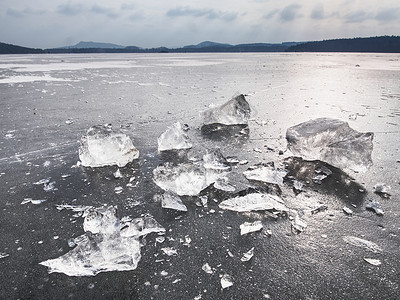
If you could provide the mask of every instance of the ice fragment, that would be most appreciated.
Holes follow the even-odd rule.
[[[355,246],[364,248],[370,251],[375,252],[381,252],[383,251],[382,248],[375,243],[367,240],[352,236],[343,236],[343,240],[348,243]]]
[[[391,187],[383,183],[377,183],[373,188],[375,193],[379,195],[384,198],[390,198],[391,194],[389,192],[391,188]]]
[[[253,246],[250,250],[244,253],[241,259],[242,262],[246,262],[250,260],[253,257],[254,253],[254,248]]]
[[[179,211],[187,211],[187,207],[183,204],[182,200],[176,195],[170,192],[165,192],[162,196],[162,204],[161,202],[162,207]]]
[[[262,222],[260,221],[256,221],[252,223],[248,222],[246,222],[240,225],[240,234],[243,235],[253,232],[260,231],[263,227]]]
[[[366,204],[366,209],[374,211],[377,215],[382,216],[384,215],[384,212],[379,203],[380,202],[374,201],[370,201],[370,202]]]
[[[118,179],[121,178],[122,178],[122,173],[121,175],[120,169],[117,169],[117,171],[113,173],[114,178]]]
[[[304,231],[307,227],[307,223],[302,219],[298,213],[297,213],[291,223],[292,228],[292,232],[298,234]]]
[[[379,266],[381,265],[381,261],[379,259],[365,258],[363,259],[370,264],[375,266]]]
[[[222,201],[218,206],[223,209],[241,212],[263,210],[272,210],[280,212],[285,212],[289,209],[284,205],[282,200],[278,196],[269,194],[254,193],[250,193],[243,196],[239,196]]]
[[[31,198],[24,198],[24,199],[21,203],[21,205],[28,203],[34,204],[37,205],[42,203],[46,201],[47,200],[35,200]]]
[[[5,258],[9,256],[10,255],[4,252],[0,252],[0,259]]]
[[[139,157],[139,151],[134,146],[130,138],[125,134],[112,130],[108,125],[98,125],[92,127],[88,130],[86,135],[82,137],[79,149],[79,157],[83,166],[88,167],[98,167],[111,165],[115,165],[122,167],[131,162]]]
[[[286,170],[276,169],[273,164],[268,165],[266,164],[262,164],[243,172],[244,176],[249,180],[253,180],[265,182],[267,183],[278,184],[278,185],[283,184],[283,179],[287,174],[288,172]]]
[[[228,288],[229,287],[233,285],[233,281],[232,277],[228,274],[225,274],[221,277],[221,281],[220,279],[222,289]]]
[[[187,131],[181,124],[180,122],[176,122],[163,133],[159,136],[158,141],[158,151],[176,150],[183,149],[189,149],[193,146],[189,141],[189,139],[185,131]]]
[[[208,263],[206,263],[202,266],[202,270],[208,274],[212,274],[213,273],[212,269]]]
[[[351,216],[353,213],[353,212],[350,208],[346,207],[342,207],[344,208],[342,209],[345,213],[346,214]]]
[[[340,168],[349,168],[356,171],[365,171],[372,163],[371,155],[373,147],[372,141],[373,139],[373,132],[361,133],[356,131],[349,127],[348,123],[339,120],[327,118],[320,118],[305,122],[289,128],[286,133],[286,137],[289,149],[293,154],[301,156],[306,159],[311,160],[320,160]]]
[[[164,247],[166,248],[161,248],[161,249],[164,253],[165,254],[168,256],[178,255],[177,254],[177,250],[173,248],[169,247]]]

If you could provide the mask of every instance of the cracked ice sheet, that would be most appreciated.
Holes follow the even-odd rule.
[[[57,272],[65,274],[69,276],[94,276],[101,272],[134,270],[141,258],[139,238],[151,232],[165,232],[165,229],[150,216],[135,219],[131,221],[124,222],[125,227],[121,230],[120,221],[116,216],[116,209],[111,206],[94,209],[92,207],[87,213],[83,224],[84,230],[90,232],[75,238],[77,245],[74,249],[60,257],[41,262],[40,264],[49,268],[49,273]]]

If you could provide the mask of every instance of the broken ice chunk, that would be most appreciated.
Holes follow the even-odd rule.
[[[373,133],[369,132],[365,133],[361,133],[349,127],[348,123],[339,120],[327,118],[320,118],[305,122],[289,128],[286,133],[286,137],[289,149],[293,154],[301,156],[306,159],[311,160],[320,160],[340,168],[349,168],[355,171],[365,171],[372,163],[371,155],[373,148]]]
[[[344,208],[342,209],[345,213],[346,214],[351,216],[352,214],[353,216],[353,212],[350,208],[346,207],[342,207]]]
[[[224,289],[229,287],[233,285],[233,281],[232,277],[228,274],[224,274],[223,276],[222,274],[221,281],[220,279],[222,289]]]
[[[46,184],[50,182],[51,178],[52,177],[50,177],[42,179],[37,182],[32,183],[35,185],[37,185]]]
[[[212,269],[208,263],[206,263],[202,266],[202,270],[208,274],[212,274],[213,273]]]
[[[250,112],[251,112],[249,104],[246,100],[243,94],[241,94],[231,99],[231,100],[220,106],[209,109],[203,112],[204,125],[217,124],[230,125],[234,125],[247,124],[250,117]]]
[[[381,261],[379,259],[365,258],[364,259],[365,261],[372,265],[377,266],[381,265]]]
[[[320,204],[318,205],[311,210],[311,214],[315,214],[322,211],[326,210],[328,207],[328,206],[324,204]]]
[[[28,203],[34,204],[37,205],[42,203],[46,201],[47,200],[35,200],[31,198],[24,198],[24,199],[21,203],[21,205]]]
[[[159,136],[158,141],[158,151],[176,150],[183,149],[188,149],[192,148],[192,144],[189,141],[189,139],[185,131],[187,131],[181,124],[180,122],[176,122],[163,133]]]
[[[131,162],[139,157],[139,151],[134,146],[131,139],[125,134],[112,130],[110,126],[102,125],[97,125],[92,127],[88,130],[86,135],[82,137],[79,149],[79,157],[83,166],[88,167],[99,167],[111,165],[115,165],[122,167]]]
[[[391,187],[383,183],[377,183],[373,188],[375,193],[379,195],[384,198],[390,198],[391,194],[389,192],[391,188]]]
[[[375,243],[367,240],[352,236],[343,236],[343,240],[348,243],[355,246],[364,248],[370,251],[375,252],[381,252],[383,251],[382,248]]]
[[[204,168],[194,164],[189,163],[174,165],[168,162],[153,169],[153,179],[156,184],[165,191],[169,191],[181,196],[185,195],[192,196],[198,195],[202,190],[208,186],[206,181],[206,177]]]
[[[254,193],[250,193],[243,196],[239,196],[222,201],[218,206],[223,209],[241,212],[253,211],[262,210],[272,210],[280,212],[287,212],[288,208],[284,205],[282,200],[278,196],[269,194]]]
[[[250,250],[244,253],[241,259],[242,262],[246,262],[250,260],[254,255],[254,248],[253,246]]]
[[[302,219],[298,213],[297,213],[291,223],[292,228],[292,232],[298,234],[304,231],[307,227],[307,223]]]
[[[86,234],[74,239],[76,246],[73,250],[58,258],[39,263],[49,268],[49,273],[57,272],[65,274],[69,276],[94,276],[100,272],[113,271],[125,271],[135,269],[141,257],[140,250],[139,236],[122,237],[120,233],[119,222],[115,214],[116,212],[114,207],[108,207],[90,211],[86,217],[84,223],[85,230],[91,231],[93,234]]]
[[[161,202],[162,207],[179,211],[187,211],[187,207],[183,204],[182,200],[176,195],[170,192],[165,192],[162,196],[162,204]]]
[[[164,253],[165,254],[168,256],[178,255],[177,254],[177,250],[173,248],[169,247],[164,247],[166,248],[161,248],[161,249]]]
[[[203,157],[204,167],[207,169],[218,171],[228,171],[232,170],[226,158],[224,157],[219,149],[213,149],[215,150],[208,151]]]
[[[377,215],[382,216],[384,215],[384,212],[379,203],[380,202],[374,201],[370,201],[370,202],[366,204],[366,209],[374,211]]]
[[[248,222],[246,222],[240,225],[240,234],[243,235],[253,232],[260,231],[263,227],[262,222],[260,221],[256,221],[252,223]]]
[[[46,184],[44,184],[44,188],[43,186],[44,191],[48,192],[51,191],[55,191],[59,189],[55,187],[55,183],[57,182],[53,181],[51,182],[50,182]]]
[[[289,173],[285,170],[277,169],[275,168],[273,163],[271,164],[262,164],[258,165],[253,168],[247,170],[247,171],[243,172],[244,176],[249,180],[253,180],[265,182],[267,183],[278,184],[278,185],[283,184],[283,178]]]
[[[114,178],[117,179],[122,178],[122,173],[121,175],[120,169],[117,169],[117,171],[113,173]]]
[[[0,252],[0,259],[5,258],[9,256],[10,255],[4,252]]]
[[[165,228],[156,221],[151,215],[148,214],[140,218],[136,218],[130,221],[131,222],[124,223],[122,228],[121,231],[121,236],[125,237],[140,236],[145,236],[148,234],[153,233],[157,233],[161,234],[165,233]]]

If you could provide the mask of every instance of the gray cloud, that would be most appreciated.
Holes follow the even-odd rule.
[[[205,17],[209,19],[221,19],[227,21],[231,21],[237,18],[237,14],[235,13],[230,13],[226,12],[216,11],[212,9],[195,9],[188,7],[176,7],[178,8],[171,9],[167,11],[166,15],[169,17],[182,17],[186,16],[197,17]]]
[[[61,14],[69,16],[73,16],[77,15],[81,13],[83,9],[82,5],[78,4],[74,4],[68,3],[67,4],[63,4],[58,6],[56,12]]]
[[[14,17],[21,18],[22,18],[26,17],[30,15],[41,15],[45,13],[47,13],[43,10],[35,10],[30,8],[26,8],[22,10],[18,10],[10,8],[6,10],[7,15]]]
[[[318,20],[326,18],[325,17],[323,4],[319,3],[313,9],[311,13],[311,18],[314,19]]]
[[[275,9],[271,11],[263,16],[264,19],[270,19],[276,15],[279,11],[279,9]]]
[[[96,4],[91,8],[91,12],[98,14],[106,15],[107,16],[111,18],[115,18],[118,17],[118,13],[114,12],[113,9],[112,9],[102,6]]]
[[[347,23],[360,23],[368,19],[369,17],[365,11],[361,10],[359,10],[354,12],[346,14],[344,17]]]
[[[291,21],[298,17],[297,13],[298,11],[301,7],[301,5],[297,4],[292,4],[288,6],[287,6],[282,10],[280,14],[280,18],[284,21]]]
[[[389,22],[397,20],[400,18],[399,8],[390,8],[381,11],[376,14],[375,19],[380,21],[383,22]]]

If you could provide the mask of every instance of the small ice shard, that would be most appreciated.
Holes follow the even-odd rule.
[[[170,192],[165,192],[162,196],[162,201],[161,205],[162,207],[179,211],[187,211],[187,207],[183,204],[182,200],[176,195]]]
[[[118,186],[114,188],[114,192],[117,194],[118,194],[122,193],[123,189],[123,187],[119,186]]]
[[[117,171],[113,173],[114,178],[117,179],[122,178],[122,173],[121,175],[120,169],[117,169]]]
[[[83,212],[93,207],[91,206],[74,205],[64,204],[59,204],[61,205],[56,205],[56,209],[60,211],[65,209],[68,210],[72,210],[74,212]]]
[[[312,179],[314,183],[321,184],[324,179],[331,175],[332,175],[333,172],[330,169],[323,165],[319,165],[315,170],[315,173],[318,175],[315,175]]]
[[[233,285],[233,281],[232,277],[228,274],[224,274],[223,276],[222,274],[221,281],[220,279],[222,289],[224,289],[229,287]]]
[[[367,240],[352,236],[343,236],[343,240],[348,243],[354,246],[361,247],[373,252],[381,252],[383,251],[382,248],[375,243]]]
[[[379,203],[380,202],[374,201],[370,201],[370,202],[366,204],[366,209],[374,211],[377,215],[382,216],[384,215],[384,212]]]
[[[293,191],[294,191],[296,195],[303,191],[303,186],[304,186],[303,182],[302,182],[298,180],[293,180]]]
[[[167,162],[167,163],[160,165],[155,169],[153,171],[153,181],[161,188],[166,191],[169,191],[181,196],[185,195],[192,196],[198,195],[202,190],[208,186],[206,179],[205,170],[200,166],[194,164],[188,163],[181,164],[177,165]]]
[[[350,208],[346,207],[342,207],[344,208],[342,209],[345,213],[346,214],[351,216],[352,214],[353,216],[353,212]]]
[[[68,125],[70,125],[74,123],[75,122],[71,119],[68,119],[64,122]]]
[[[255,168],[248,169],[247,171],[243,172],[244,176],[249,180],[261,181],[263,182],[281,185],[282,183],[283,185],[283,179],[287,174],[288,172],[286,170],[282,170],[278,168],[275,168],[273,163],[271,164],[272,163],[268,164],[263,164],[255,166]]]
[[[349,127],[348,123],[339,120],[327,118],[320,118],[305,122],[289,128],[286,133],[286,137],[288,144],[288,148],[294,155],[298,155],[308,160],[320,160],[340,168],[349,168],[355,171],[365,171],[372,163],[371,155],[373,148],[373,133],[369,132],[365,133],[361,133]]]
[[[47,200],[35,200],[31,198],[24,198],[24,199],[21,203],[21,205],[29,203],[36,205],[40,204],[46,201]]]
[[[177,254],[177,250],[173,248],[169,247],[164,247],[166,248],[161,248],[161,249],[165,255],[166,254],[168,256],[178,255]]]
[[[262,222],[260,221],[256,221],[251,223],[250,222],[246,222],[240,225],[240,234],[243,235],[253,232],[260,231],[263,227]]]
[[[213,274],[213,273],[212,269],[208,263],[206,263],[202,266],[202,270],[208,274]]]
[[[287,212],[288,208],[283,203],[282,199],[275,195],[268,194],[254,193],[250,193],[243,196],[239,196],[222,201],[219,205],[220,209],[230,210],[239,212],[243,212],[263,210],[272,210],[280,212]]]
[[[175,123],[159,136],[158,141],[158,151],[177,150],[184,149],[188,149],[192,148],[192,144],[191,144],[187,135],[185,132],[186,131],[179,121]]]
[[[226,158],[224,157],[219,149],[213,149],[215,150],[208,151],[203,157],[204,166],[206,169],[218,171],[230,171],[231,167],[228,162]]]
[[[326,210],[328,207],[328,206],[324,204],[320,204],[318,205],[311,210],[311,214],[315,214],[322,211]]]
[[[254,255],[254,248],[253,246],[250,250],[244,253],[241,259],[242,262],[246,262],[250,260]]]
[[[0,259],[5,258],[9,256],[10,255],[4,252],[0,252]]]
[[[216,124],[231,125],[246,125],[250,117],[250,112],[251,112],[249,104],[242,93],[229,101],[220,106],[209,109],[203,112],[204,125]]]
[[[383,183],[377,183],[373,188],[375,193],[383,197],[384,198],[390,198],[391,194],[389,192],[391,188],[391,187]]]
[[[130,137],[125,134],[112,130],[108,125],[97,125],[92,127],[88,130],[86,135],[82,137],[79,149],[79,157],[83,166],[88,167],[99,167],[112,165],[116,165],[120,167],[123,167],[139,157],[139,151],[134,146]]]
[[[120,233],[122,237],[142,236],[146,236],[148,234],[152,233],[165,234],[165,228],[161,225],[150,215],[146,214],[144,217],[136,218],[126,223],[124,223]]]
[[[297,213],[291,223],[292,229],[293,232],[297,234],[298,234],[304,231],[307,227],[307,223],[302,219],[298,213]]]
[[[37,182],[32,183],[35,185],[48,184],[50,182],[51,178],[52,177],[50,177],[42,179]]]
[[[44,188],[43,186],[44,191],[48,192],[51,191],[55,191],[59,189],[55,187],[55,183],[57,182],[53,181],[51,182],[50,182],[46,184],[44,184]]]
[[[363,259],[370,264],[375,266],[379,266],[381,265],[381,261],[379,259],[365,258]]]
[[[5,138],[8,139],[12,139],[16,136],[15,135],[14,133],[7,133],[6,135],[5,133]]]
[[[49,273],[57,272],[65,274],[69,276],[94,276],[100,272],[113,271],[126,271],[135,269],[141,257],[140,248],[139,235],[125,237],[121,236],[119,221],[116,215],[116,208],[111,206],[90,210],[84,220],[84,229],[91,232],[74,239],[73,241],[76,247],[64,255],[58,258],[39,263],[49,268]]]

